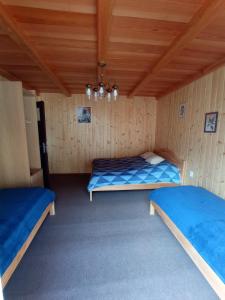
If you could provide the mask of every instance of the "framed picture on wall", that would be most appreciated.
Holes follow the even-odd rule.
[[[77,109],[76,110],[78,123],[91,123],[91,107],[77,107]]]
[[[215,133],[217,129],[218,113],[219,112],[209,112],[211,113],[206,113],[205,115],[205,119],[204,132],[207,133]]]

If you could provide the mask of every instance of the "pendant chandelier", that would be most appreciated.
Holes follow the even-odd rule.
[[[110,102],[112,100],[117,100],[119,96],[119,90],[118,86],[114,83],[115,84],[111,85],[110,82],[104,82],[104,70],[106,66],[106,63],[102,62],[100,62],[99,61],[98,66],[100,69],[100,80],[95,85],[91,85],[89,82],[86,86],[86,92],[85,90],[86,95],[89,100],[93,100],[97,101],[105,98],[106,99]]]

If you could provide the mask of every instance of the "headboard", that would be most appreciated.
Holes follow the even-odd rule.
[[[181,183],[183,183],[186,169],[186,161],[180,159],[171,151],[167,149],[157,149],[153,152],[163,157],[167,160],[174,164],[180,169],[181,177]]]

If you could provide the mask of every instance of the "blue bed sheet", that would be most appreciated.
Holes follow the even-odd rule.
[[[95,188],[104,186],[115,185],[137,184],[141,184],[162,182],[166,182],[180,184],[180,173],[178,168],[174,165],[170,163],[166,160],[156,165],[152,165],[139,156],[136,157],[129,157],[117,159],[98,159],[93,161],[93,169],[91,178],[88,187],[88,191],[91,191]]]
[[[178,186],[180,187],[161,188],[150,193],[149,199],[154,201],[169,217],[194,247],[202,257],[211,267],[214,271],[221,279],[225,284],[225,200],[202,188],[191,186]]]
[[[4,189],[0,190],[0,276],[4,273],[13,260],[17,253],[20,249],[44,211],[49,204],[54,200],[55,196],[54,192],[43,188],[18,188],[14,189]]]

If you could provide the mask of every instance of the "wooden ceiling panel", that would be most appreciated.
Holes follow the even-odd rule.
[[[114,38],[121,38],[125,37],[131,39],[131,40],[137,38],[143,40],[152,40],[170,42],[187,27],[185,23],[171,22],[158,20],[126,17],[121,17],[113,16],[112,22],[111,37]]]
[[[63,67],[61,66],[58,68],[55,67],[55,71],[62,76],[72,76],[74,73],[77,76],[84,74],[94,74],[92,73],[96,72],[96,66],[94,63],[93,66],[86,65],[80,64],[76,64],[78,65],[68,66],[67,67],[65,66]]]
[[[6,52],[10,53],[14,52],[23,53],[23,50],[19,47],[18,46],[8,35],[4,34],[0,34],[0,52]]]
[[[22,65],[22,68],[13,69],[9,70],[11,69],[7,69],[12,73],[18,78],[19,78],[24,82],[29,82],[29,83],[33,88],[34,89],[40,90],[40,87],[44,87],[48,86],[51,87],[53,86],[54,88],[54,85],[49,78],[49,77],[44,74],[43,73],[40,69],[38,70],[25,70]]]
[[[35,46],[36,47],[42,49],[40,48],[62,49],[68,49],[66,50],[73,49],[79,49],[86,50],[92,49],[96,50],[96,45],[97,45],[96,41],[84,40],[69,39],[63,38],[64,39],[59,38],[55,38],[37,37],[32,37],[34,38],[30,38],[30,39]]]
[[[208,30],[201,33],[198,37],[200,39],[211,41],[225,42],[225,36],[224,25],[223,28],[217,28],[219,29],[212,28],[208,29]]]
[[[137,66],[140,62],[140,64],[144,62],[146,67],[151,63],[155,61],[157,61],[155,60],[161,56],[159,54],[151,53],[139,54],[141,53],[127,53],[119,52],[121,53],[113,52],[108,52],[108,62],[120,61],[128,64],[134,62],[136,62]]]
[[[53,10],[64,11],[75,12],[90,13],[90,14],[96,12],[95,0],[81,0],[83,1],[77,0],[3,0],[4,3],[8,5],[12,5],[21,7],[38,8]]]
[[[225,24],[225,12],[224,14],[225,6],[218,14],[216,18],[201,32],[199,34],[197,37],[197,38],[208,41],[212,41],[225,42],[225,30],[224,32]]]
[[[25,56],[28,56],[26,63],[29,63],[29,59],[42,70],[44,74],[48,76],[49,78],[67,97],[70,93],[54,72],[51,69],[31,43],[24,32],[23,28],[21,26],[11,14],[9,8],[0,1],[0,13],[1,27],[6,31],[8,35],[23,51]],[[17,58],[20,63],[20,64],[24,64],[21,59]],[[7,62],[7,64],[11,64],[14,62],[10,60],[10,63]],[[13,59],[17,57],[14,54]],[[17,56],[20,54],[16,54]],[[17,63],[14,64],[17,65]]]
[[[183,71],[188,71],[188,73],[191,73],[199,71],[204,65],[205,64],[197,63],[197,61],[193,62],[195,63],[186,62],[185,59],[177,59],[175,60],[169,64],[168,65],[167,67],[176,70],[178,73]]]
[[[192,17],[190,21],[187,25],[186,29],[173,40],[169,48],[149,70],[144,77],[139,80],[134,88],[130,91],[129,96],[131,97],[135,95],[151,80],[162,70],[175,59],[186,46],[204,30],[207,26],[209,24],[213,21],[222,9],[224,9],[225,2],[222,0],[215,0],[213,1],[209,0],[205,0],[201,7],[198,10]]]
[[[32,24],[32,26],[28,23],[22,23],[22,27],[27,36],[32,37],[54,37],[52,38],[57,37],[64,39],[65,38],[76,38],[82,40],[96,40],[95,29],[90,27],[85,27],[58,25],[52,25],[36,24]]]
[[[225,41],[211,41],[197,38],[190,42],[188,48],[190,48],[194,51],[201,51],[213,53],[217,54],[221,54],[220,55],[225,53]]]
[[[31,58],[25,54],[24,53],[20,53],[2,52],[0,50],[0,65],[35,65],[35,64]]]
[[[28,73],[32,74],[32,73],[36,74],[37,72],[41,72],[41,74],[43,74],[41,70],[38,66],[34,65],[28,65],[20,66],[6,65],[6,64],[3,66],[9,70],[9,72],[19,72]]]
[[[163,69],[160,73],[159,76],[176,77],[184,79],[186,76],[191,75],[192,75],[194,71],[182,68],[179,68],[175,66],[174,67],[172,66],[173,67],[168,67]]]
[[[187,48],[182,50],[180,54],[181,57],[186,57],[192,59],[196,59],[199,61],[205,62],[206,63],[214,61],[220,58],[221,52],[215,52],[202,46],[201,48],[197,49],[195,47],[189,46]]]
[[[110,58],[107,64],[108,68],[117,69],[121,69],[133,71],[140,71],[144,70],[145,71],[150,67],[153,65],[154,59],[151,63],[149,60],[148,64],[143,60],[136,61],[129,59],[114,58]]]
[[[105,74],[107,80],[115,81],[119,86],[121,93],[125,94],[149,96],[165,94],[225,63],[225,19],[224,0],[106,0],[54,0],[0,0],[0,74],[5,74],[15,80],[19,79],[40,91],[47,92],[63,92],[68,95],[73,92],[83,93],[85,84],[95,82],[99,73],[97,66],[98,60],[106,60],[107,66]],[[10,31],[5,24],[5,19],[1,17],[2,12],[16,26],[10,26]]]
[[[96,51],[90,51],[64,50],[56,50],[52,51],[49,49],[42,50],[38,52],[48,61],[66,61],[64,62],[70,61],[68,62],[75,61],[75,62],[78,61],[79,63],[83,63],[82,62],[87,64],[90,63],[95,63],[96,61]]]
[[[147,90],[157,88],[155,89],[167,87],[171,84],[170,83],[169,81],[162,81],[161,78],[157,78],[159,79],[155,79],[149,82],[149,84],[142,90]]]
[[[142,36],[136,37],[137,36],[127,37],[126,35],[122,37],[114,37],[110,36],[109,41],[113,43],[133,44],[134,44],[138,46],[141,45],[150,45],[163,46],[167,47],[170,45],[170,41],[168,40],[161,40],[149,39],[147,40],[142,38]]]
[[[166,46],[164,45],[144,44],[129,43],[119,42],[110,42],[108,47],[108,51],[113,53],[117,53],[118,55],[122,54],[126,54],[130,55],[132,53],[143,55],[146,54],[155,54],[162,55],[162,53],[166,50]]]
[[[116,0],[116,4],[113,11],[113,15],[119,16],[150,19],[167,21],[180,22],[185,22],[185,23],[189,22],[192,16],[200,7],[204,1],[204,0],[189,1],[187,0],[174,1],[168,0],[144,0],[140,1],[126,0]]]
[[[80,27],[82,28],[87,27],[94,28],[96,21],[94,14],[87,14],[75,12],[66,12],[51,10],[35,8],[23,7],[11,6],[7,6],[12,15],[18,22],[23,23],[27,23],[43,25],[59,25],[65,26]]]
[[[35,82],[34,84],[36,89],[40,91],[41,91],[42,88],[46,88],[44,89],[51,88],[55,88],[54,84],[46,82]]]
[[[75,60],[71,61],[66,61],[58,60],[56,61],[52,61],[52,64],[54,63],[54,65],[52,65],[52,67],[56,72],[67,71],[71,71],[75,70],[80,67],[89,69],[95,67],[96,70],[96,62],[92,63],[91,62],[87,63],[80,63],[80,62]],[[49,61],[50,62],[51,64],[51,61]]]

